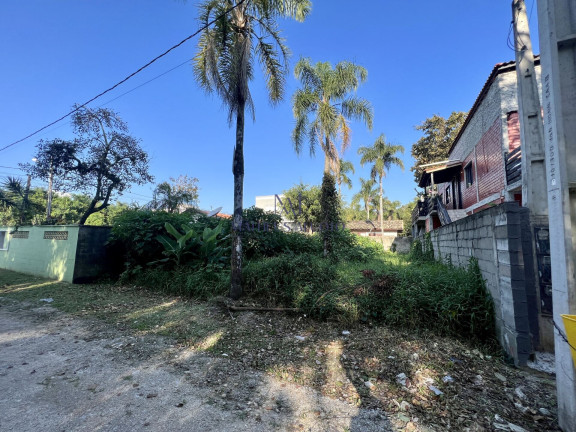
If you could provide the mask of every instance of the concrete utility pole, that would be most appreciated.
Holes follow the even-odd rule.
[[[51,215],[52,206],[53,184],[53,174],[52,165],[50,168],[49,178],[48,189],[47,203],[46,218],[48,223],[51,223],[52,218]]]
[[[513,23],[516,57],[516,66],[521,145],[522,149],[522,204],[530,209],[531,216],[548,216],[547,190],[544,180],[546,176],[543,123],[541,115],[541,107],[534,65],[534,59],[531,42],[528,19],[524,0],[513,0],[512,5]]]
[[[556,325],[566,333],[560,314],[576,314],[576,281],[575,274],[576,252],[576,2],[572,0],[538,0],[538,8],[542,74],[545,140],[550,228],[554,320]],[[571,356],[571,349],[557,329],[555,335],[556,373],[559,425],[565,431],[576,431],[576,371]]]

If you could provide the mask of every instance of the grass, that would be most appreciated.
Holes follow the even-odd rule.
[[[53,298],[51,306],[71,315],[86,318],[95,318],[118,327],[130,329],[141,334],[153,334],[172,337],[191,345],[202,344],[206,339],[221,329],[221,323],[211,317],[220,313],[209,305],[174,296],[167,296],[152,292],[133,286],[121,286],[106,284],[76,285],[54,281],[0,269],[0,294],[2,298],[20,302],[19,307],[34,308],[47,304],[40,299]]]

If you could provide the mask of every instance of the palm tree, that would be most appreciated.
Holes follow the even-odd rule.
[[[364,208],[366,212],[366,219],[370,221],[370,206],[376,193],[375,188],[374,190],[375,181],[371,179],[366,180],[360,177],[361,186],[359,192],[353,196],[353,202],[358,202],[362,200],[364,204]]]
[[[379,218],[383,243],[383,179],[394,164],[404,170],[404,166],[402,160],[395,155],[399,152],[404,153],[404,147],[400,145],[392,145],[386,142],[385,134],[381,134],[371,147],[362,147],[357,150],[361,157],[361,165],[368,163],[372,163],[371,174],[371,178],[375,181],[378,177],[379,185]]]
[[[325,155],[324,172],[328,173],[333,172],[338,178],[339,162],[339,150],[337,146],[337,140],[341,141],[340,153],[344,152],[350,144],[351,131],[349,125],[350,119],[364,121],[369,129],[372,129],[373,113],[371,105],[367,100],[349,95],[357,90],[358,86],[368,78],[366,69],[353,63],[346,61],[339,62],[333,69],[329,62],[319,62],[312,66],[309,58],[301,58],[295,66],[295,77],[301,81],[303,88],[297,90],[293,97],[293,111],[296,122],[292,135],[295,151],[300,154],[306,141],[308,141],[310,154],[314,156],[316,148],[320,146]]]
[[[0,206],[1,206],[7,209],[11,209],[15,212],[20,226],[31,219],[33,211],[37,210],[38,205],[29,201],[30,181],[30,176],[26,185],[19,179],[14,177],[7,177],[3,182],[0,189]]]
[[[346,174],[350,172],[354,175],[355,171],[353,164],[349,161],[346,161],[340,158],[339,160],[338,175],[337,179],[338,187],[338,194],[341,198],[341,185],[344,184],[350,189],[352,188],[352,182],[349,176]]]
[[[241,297],[242,243],[240,231],[242,225],[244,160],[243,150],[245,109],[248,108],[254,119],[254,107],[248,83],[253,79],[255,58],[263,68],[270,100],[274,103],[282,100],[289,52],[275,22],[276,18],[289,17],[302,22],[311,10],[311,0],[206,0],[200,7],[200,20],[207,28],[203,32],[199,41],[198,52],[194,59],[194,69],[195,75],[201,86],[209,93],[215,92],[228,108],[228,119],[230,123],[236,117],[236,139],[233,158],[234,192],[234,210],[232,235],[231,280],[230,296],[234,299]],[[211,20],[215,20],[214,26],[208,27]]]

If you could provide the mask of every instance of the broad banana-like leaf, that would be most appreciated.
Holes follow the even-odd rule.
[[[177,241],[181,236],[182,238],[182,235],[173,225],[168,222],[165,223],[165,228],[169,234],[171,234]]]
[[[178,242],[179,246],[183,249],[187,246],[186,244],[191,238],[195,237],[196,233],[192,230],[190,230],[183,235],[178,239]]]
[[[178,243],[172,239],[163,235],[160,235],[156,237],[159,242],[164,246],[166,252],[173,253],[177,253],[178,249]]]

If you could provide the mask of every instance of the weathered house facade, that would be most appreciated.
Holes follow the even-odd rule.
[[[414,236],[429,235],[436,259],[449,259],[457,265],[466,266],[471,258],[477,261],[494,303],[498,337],[506,353],[519,365],[524,365],[536,349],[553,350],[552,295],[548,219],[523,206],[523,193],[522,164],[530,160],[522,161],[521,127],[519,113],[516,62],[500,63],[494,67],[452,145],[447,160],[422,166],[425,170],[418,183],[426,192],[412,212],[412,231]],[[536,57],[535,70],[537,86],[541,95],[540,64]],[[537,181],[527,177],[524,183]]]
[[[420,203],[413,214],[413,234],[418,235],[492,206],[509,201],[515,201],[522,205],[521,149],[517,94],[517,83],[515,61],[495,66],[469,113],[449,152],[448,160],[424,166],[425,170],[418,185],[427,191],[427,198]],[[538,83],[540,84],[540,63],[536,59],[536,71]]]

